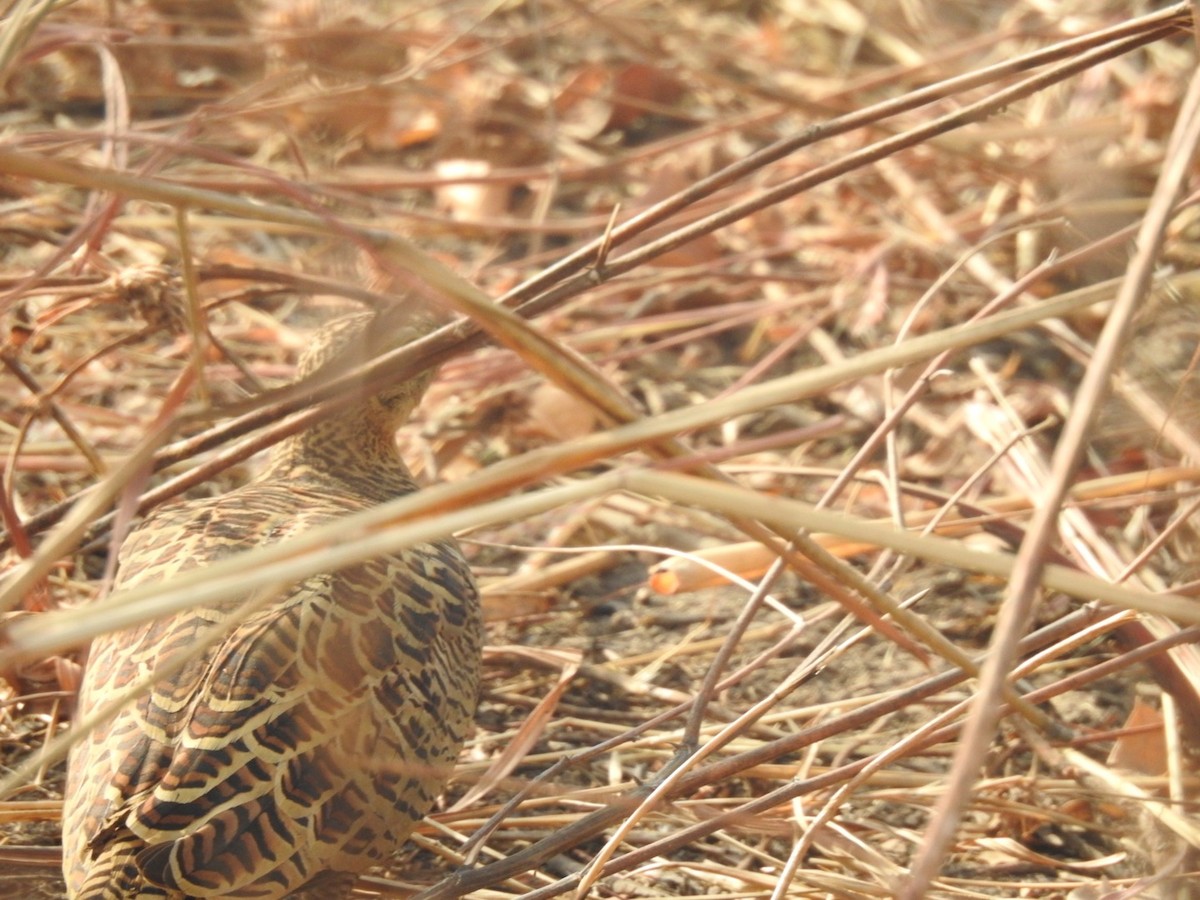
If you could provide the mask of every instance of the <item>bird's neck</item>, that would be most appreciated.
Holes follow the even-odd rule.
[[[380,422],[367,411],[354,408],[312,426],[280,442],[273,450],[266,470],[261,477],[265,479],[329,484],[339,490],[348,490],[372,502],[381,502],[416,490],[416,485],[398,450],[394,428],[388,423]]]

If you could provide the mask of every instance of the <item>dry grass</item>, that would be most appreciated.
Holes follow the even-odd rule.
[[[0,444],[4,457],[0,653],[0,885],[56,897],[54,828],[80,648],[97,632],[440,534],[459,532],[485,587],[491,636],[480,725],[444,804],[389,871],[361,880],[361,890],[448,896],[660,895],[718,897],[1194,897],[1200,874],[1198,503],[1196,199],[1191,160],[1200,124],[1188,3],[1132,18],[1126,4],[777,2],[441,3],[396,14],[392,3],[203,3],[207,18],[168,2],[67,4],[15,2],[0,27],[3,339]],[[439,382],[403,441],[430,488],[295,545],[251,552],[158,589],[104,597],[110,548],[138,512],[177,495],[222,491],[254,471],[256,452],[338,401],[338,383],[310,403],[284,390],[298,347],[335,306],[399,299],[463,316],[415,349],[373,362],[358,377],[392,379],[441,361]]]

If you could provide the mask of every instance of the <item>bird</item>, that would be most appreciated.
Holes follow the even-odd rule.
[[[81,738],[69,754],[64,803],[64,872],[70,900],[127,900],[131,898],[348,898],[358,873],[387,859],[435,803],[473,725],[481,675],[482,619],[476,583],[457,543],[448,539],[423,543],[335,571],[318,573],[270,594],[252,591],[234,601],[194,609],[94,639],[82,679],[77,709],[85,716],[134,682],[162,670],[152,687]],[[261,475],[224,495],[163,504],[132,530],[119,551],[114,589],[142,587],[252,548],[280,541],[418,490],[396,447],[395,431],[408,419],[433,377],[429,372],[347,402],[337,413],[276,444]],[[299,383],[313,383],[426,333],[433,327],[398,304],[395,309],[343,316],[324,326],[299,364]]]

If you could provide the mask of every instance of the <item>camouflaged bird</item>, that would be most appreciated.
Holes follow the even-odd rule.
[[[242,601],[261,605],[229,626],[227,633],[181,665],[182,654],[195,653],[210,628],[246,607],[240,602],[192,610],[95,640],[79,696],[84,715],[157,667],[167,672],[152,688],[82,739],[70,756],[64,819],[64,874],[73,900],[126,900],[130,898],[341,898],[349,895],[357,873],[388,858],[432,806],[472,726],[479,680],[482,626],[475,583],[455,542],[423,544],[333,572],[314,575],[270,595],[250,592]],[[273,543],[417,490],[395,447],[395,430],[409,415],[432,378],[428,374],[348,404],[340,414],[278,444],[264,473],[252,483],[218,498],[179,502],[156,510],[126,540],[120,554],[116,589],[139,587],[251,548]],[[320,376],[411,340],[428,329],[399,323],[394,313],[354,315],[327,326],[301,365],[301,374]]]

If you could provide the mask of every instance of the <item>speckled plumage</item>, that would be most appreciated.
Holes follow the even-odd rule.
[[[284,587],[263,601],[244,621],[83,740],[71,754],[64,819],[64,870],[72,900],[126,900],[133,897],[336,898],[347,897],[357,873],[389,856],[430,808],[471,729],[478,687],[481,631],[477,592],[466,562],[452,540],[422,545]],[[126,541],[120,554],[116,589],[145,585],[246,549],[278,541],[416,489],[394,446],[394,429],[406,418],[429,382],[423,377],[350,405],[344,413],[280,444],[260,479],[218,498],[175,503],[155,511]],[[94,641],[80,696],[84,713],[146,673],[194,649],[208,628],[235,613],[240,603],[190,611]],[[302,375],[359,360],[410,340],[420,331],[398,325],[387,315],[356,315],[329,325],[301,366]]]

